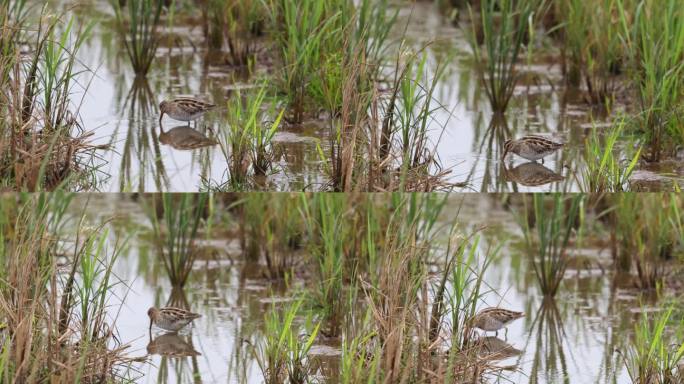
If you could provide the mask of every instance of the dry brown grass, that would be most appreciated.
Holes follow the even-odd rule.
[[[97,149],[103,148],[89,144],[93,133],[85,131],[79,123],[79,106],[72,99],[72,95],[81,84],[78,77],[85,71],[79,70],[75,56],[87,33],[88,27],[76,31],[64,26],[66,21],[63,16],[40,14],[37,27],[31,28],[26,27],[34,16],[17,8],[23,1],[14,2],[3,1],[0,5],[0,48],[3,52],[3,57],[0,61],[0,154],[0,173],[5,189],[29,191],[50,190],[60,187],[79,189],[91,187],[95,184],[93,160]],[[61,40],[75,39],[72,46],[62,46]]]
[[[36,382],[69,383],[77,382],[92,383],[113,380],[127,374],[127,370],[121,368],[135,359],[124,356],[127,346],[118,342],[113,322],[108,319],[106,301],[108,293],[103,296],[85,298],[78,296],[80,292],[75,283],[77,279],[83,284],[83,274],[87,273],[82,258],[93,258],[86,261],[100,263],[99,255],[92,253],[94,241],[99,237],[94,232],[76,245],[72,254],[64,259],[58,249],[60,242],[54,231],[63,214],[69,199],[57,196],[36,195],[26,198],[26,202],[19,208],[16,220],[6,223],[13,226],[13,231],[2,231],[11,235],[1,256],[2,270],[0,277],[0,322],[6,325],[0,333],[0,382],[32,383]]]

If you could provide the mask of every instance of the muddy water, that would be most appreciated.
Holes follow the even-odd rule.
[[[150,228],[139,203],[126,196],[91,196],[88,202],[89,225],[113,216],[110,245],[128,237],[129,245],[116,262],[114,271],[123,284],[116,285],[111,312],[117,315],[118,338],[123,342],[131,344],[130,355],[149,356],[148,363],[135,365],[132,374],[137,382],[203,382],[262,383],[261,372],[244,340],[258,340],[263,316],[273,302],[288,300],[293,295],[280,285],[261,278],[258,264],[244,261],[237,236],[232,225],[225,227],[214,224],[215,238],[201,240],[203,250],[197,260],[185,290],[173,293],[155,247],[150,246]],[[526,256],[517,244],[520,238],[511,213],[503,209],[498,196],[462,195],[452,196],[445,220],[455,217],[458,205],[462,204],[459,220],[464,230],[487,225],[490,229],[483,232],[480,250],[482,254],[490,247],[506,242],[500,254],[484,275],[488,292],[478,307],[499,306],[526,312],[526,317],[511,324],[506,332],[500,332],[497,339],[487,339],[511,355],[494,363],[503,369],[490,377],[491,382],[540,383],[629,383],[617,350],[625,350],[642,297],[610,275],[608,247],[587,247],[580,249],[569,270],[555,302],[545,303],[540,296],[532,269],[527,263]],[[182,301],[204,316],[177,337],[164,335],[161,331],[153,331],[153,341],[149,340],[147,310],[150,306],[178,305]],[[311,352],[322,368],[317,372],[324,382],[335,383],[339,350],[337,346],[318,341]],[[73,207],[83,207],[87,197],[79,196]]]
[[[582,139],[592,122],[606,119],[598,114],[592,117],[583,103],[564,91],[560,67],[549,60],[522,64],[521,71],[527,74],[516,92],[506,122],[493,122],[483,89],[478,85],[464,32],[451,24],[431,2],[419,2],[401,7],[394,41],[399,41],[399,33],[408,24],[406,41],[416,47],[432,42],[428,49],[430,62],[449,59],[447,71],[436,92],[436,99],[445,109],[436,112],[430,134],[443,168],[450,171],[448,178],[455,191],[578,191],[582,165],[580,159]],[[240,89],[254,87],[257,80],[209,55],[203,47],[202,29],[197,21],[177,16],[173,28],[165,24],[162,30],[165,36],[153,67],[146,80],[136,80],[123,47],[114,30],[111,7],[106,0],[88,0],[77,12],[83,21],[97,19],[93,36],[81,53],[83,63],[96,72],[81,110],[84,126],[95,131],[98,143],[112,145],[113,151],[105,153],[97,162],[100,168],[101,191],[195,191],[224,183],[227,179],[225,159],[217,146],[192,150],[182,150],[159,140],[158,103],[165,98],[177,96],[197,96],[217,103],[220,107],[196,125],[200,133],[212,137],[223,127],[222,109],[230,95]],[[322,163],[316,151],[317,142],[325,149],[328,144],[327,121],[312,120],[299,127],[283,127],[275,138],[276,160],[273,174],[253,182],[250,188],[266,190],[322,190],[327,186]],[[512,157],[504,164],[499,160],[497,144],[504,139],[505,131],[516,137],[530,133],[545,134],[568,143],[565,150],[548,157],[543,165]],[[663,179],[670,183],[680,180],[681,168],[676,172],[654,171],[638,175],[638,182],[645,177],[656,189]],[[258,77],[272,73],[270,46],[265,41],[255,73]],[[166,131],[178,125],[166,117],[164,123]]]

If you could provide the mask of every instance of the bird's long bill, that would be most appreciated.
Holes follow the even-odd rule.
[[[502,155],[501,159],[504,160],[508,152],[508,148],[505,147]]]
[[[160,114],[159,121],[160,129],[163,130],[162,121],[162,119],[164,114],[162,111]]]
[[[150,317],[149,331],[150,339],[151,337],[152,321],[152,320]]]

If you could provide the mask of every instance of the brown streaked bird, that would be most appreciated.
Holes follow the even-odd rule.
[[[162,101],[159,106],[160,111],[159,123],[161,127],[163,114],[166,114],[176,120],[183,121],[187,121],[189,126],[191,121],[195,121],[205,113],[215,107],[216,105],[193,98],[174,98],[176,99]]]
[[[161,126],[160,129],[159,140],[161,144],[168,145],[179,150],[190,150],[210,146],[217,145],[219,141],[209,138],[200,132],[190,127],[184,126],[177,126],[165,132]]]
[[[528,163],[521,164],[511,169],[507,169],[504,165],[504,171],[506,179],[510,181],[516,182],[521,185],[531,187],[544,185],[549,183],[561,181],[565,179],[565,177],[538,163],[534,162],[526,162]]]
[[[172,307],[167,307],[159,308],[151,307],[147,312],[150,319],[150,323],[149,330],[151,335],[152,324],[162,329],[173,332],[177,332],[197,318],[201,317],[201,315],[196,313],[191,312],[184,309]]]
[[[506,327],[511,322],[519,318],[524,317],[524,313],[509,310],[497,307],[489,307],[491,308],[486,308],[480,311],[468,321],[468,326],[478,328],[487,332],[493,331],[498,333],[499,330]]]
[[[517,139],[510,139],[505,141],[504,146],[504,151],[502,157],[502,161],[509,152],[513,153],[528,160],[535,161],[541,159],[543,164],[543,158],[553,153],[564,145],[563,144],[542,136],[530,135]]]

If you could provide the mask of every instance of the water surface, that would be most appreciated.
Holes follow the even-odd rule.
[[[581,185],[583,140],[593,123],[604,129],[611,117],[589,108],[573,91],[565,88],[560,66],[540,49],[538,55],[531,55],[532,61],[520,63],[519,69],[525,76],[516,91],[505,121],[494,120],[483,89],[479,86],[464,30],[453,25],[431,1],[401,5],[392,42],[396,45],[406,29],[406,43],[417,49],[428,44],[429,68],[434,71],[437,62],[447,62],[447,69],[435,92],[435,98],[444,108],[436,112],[430,126],[430,140],[435,145],[442,169],[450,171],[447,177],[448,189],[465,192],[520,191],[578,191]],[[159,142],[158,105],[161,100],[178,96],[196,96],[216,103],[219,107],[198,123],[197,130],[212,138],[226,126],[222,116],[227,100],[237,93],[256,86],[264,79],[271,79],[277,69],[273,67],[273,46],[267,41],[259,41],[261,48],[252,76],[246,75],[244,69],[232,67],[206,50],[201,27],[195,19],[177,15],[173,27],[162,21],[163,40],[152,69],[145,80],[135,77],[115,30],[111,6],[104,0],[89,0],[76,9],[82,21],[97,19],[92,37],[80,54],[82,62],[96,72],[81,108],[84,126],[96,132],[97,144],[111,144],[113,151],[104,153],[99,162],[101,191],[193,191],[221,186],[228,180],[225,158],[217,146],[194,150],[179,150]],[[329,124],[327,120],[310,119],[300,126],[283,124],[274,141],[276,157],[272,174],[252,181],[247,188],[265,190],[329,190],[329,183],[316,148],[319,144],[325,152],[329,145]],[[543,165],[512,157],[505,163],[501,162],[499,145],[506,137],[519,137],[525,134],[542,134],[567,143],[564,150],[546,158]],[[681,180],[681,166],[645,170],[635,176],[635,189],[672,188],[672,184]],[[165,130],[179,124],[165,117]],[[615,114],[624,108],[618,104]]]
[[[214,236],[200,240],[201,251],[185,288],[181,292],[172,290],[156,248],[151,245],[149,223],[140,202],[122,195],[106,196],[77,197],[73,207],[87,206],[89,226],[112,216],[110,246],[127,237],[129,245],[115,263],[114,271],[122,283],[116,286],[111,313],[116,313],[119,340],[131,344],[130,354],[138,357],[168,349],[192,354],[184,357],[172,357],[152,354],[148,363],[136,365],[136,382],[198,382],[261,383],[263,377],[245,340],[259,340],[264,314],[274,302],[278,306],[295,295],[280,282],[266,279],[258,262],[247,262],[240,245],[236,217],[231,214],[213,225]],[[543,300],[520,242],[520,233],[511,211],[503,208],[500,195],[455,195],[449,197],[449,207],[443,217],[444,223],[455,218],[460,206],[458,221],[465,232],[485,226],[478,252],[483,255],[493,247],[503,244],[502,251],[485,274],[487,293],[477,307],[498,306],[526,312],[526,317],[511,324],[506,332],[498,332],[498,338],[520,353],[495,363],[501,367],[515,367],[490,377],[491,382],[542,383],[630,383],[618,351],[624,351],[640,311],[640,303],[650,303],[650,297],[642,295],[623,279],[612,275],[609,247],[589,238],[584,246],[577,250],[555,301],[550,302]],[[184,302],[194,311],[203,315],[191,328],[181,332],[179,338],[166,336],[159,329],[153,332],[154,343],[149,346],[147,309],[151,306],[179,305]],[[339,343],[318,339],[312,351],[320,367],[317,372],[323,382],[334,383],[339,361]],[[298,280],[294,286],[305,284],[307,280]]]

